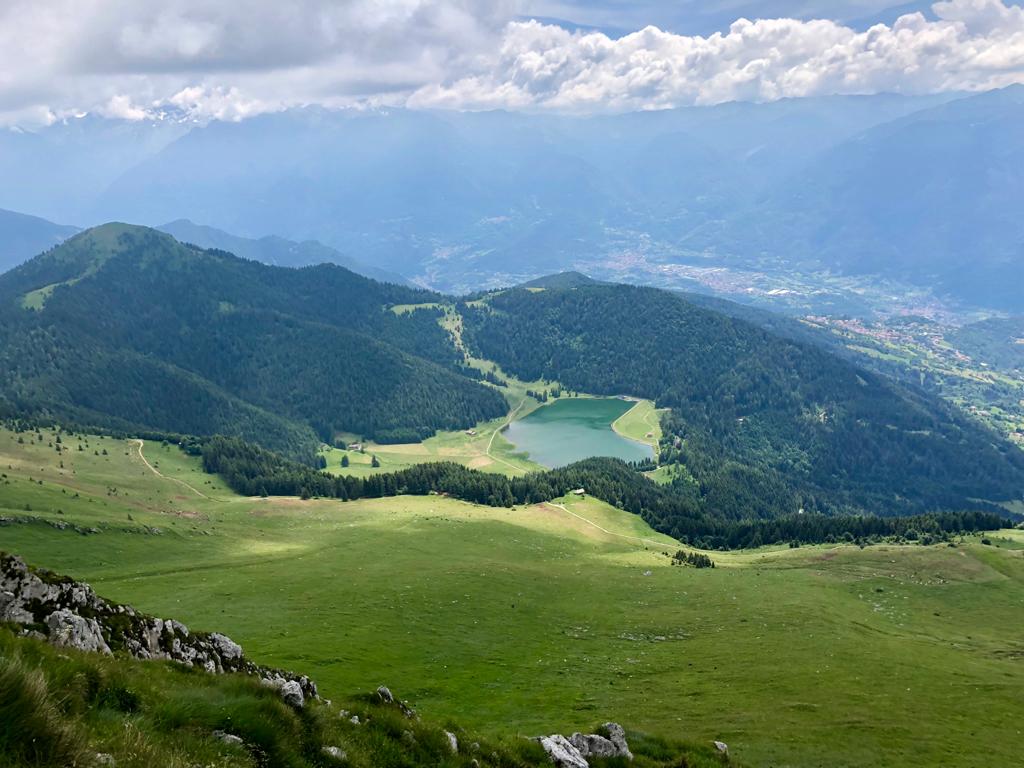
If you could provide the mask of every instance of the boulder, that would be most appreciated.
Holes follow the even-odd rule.
[[[445,735],[448,741],[449,747],[452,753],[457,754],[458,752],[458,743],[456,735],[453,733],[448,731],[444,731]]]
[[[215,730],[213,733],[213,737],[225,744],[233,746],[240,746],[244,744],[243,739],[236,735],[219,730]]]
[[[334,746],[325,746],[322,750],[324,755],[335,760],[341,761],[346,760],[346,753],[341,748]]]
[[[577,748],[568,740],[564,736],[555,734],[540,739],[540,743],[553,764],[559,768],[589,768],[589,764]]]
[[[629,749],[625,736],[625,732],[622,726],[616,723],[608,722],[603,725],[602,729],[617,750],[616,755],[632,760],[634,756]]]
[[[615,744],[608,739],[600,735],[592,734],[585,735],[580,733],[575,733],[570,736],[568,740],[580,753],[584,758],[595,757],[614,757],[619,755],[620,753]]]
[[[116,766],[116,759],[109,753],[96,753],[94,760],[96,765],[101,766]]]
[[[214,632],[209,635],[209,639],[222,659],[229,662],[240,660],[243,654],[242,647],[223,634]]]
[[[111,654],[111,650],[104,639],[99,625],[93,618],[85,618],[65,609],[60,609],[50,614],[46,619],[46,623],[50,640],[55,645],[74,648],[80,650]]]
[[[395,700],[393,694],[386,686],[381,686],[375,691],[383,703],[392,704]]]
[[[295,680],[288,680],[281,685],[280,690],[281,696],[285,703],[296,709],[300,709],[304,707],[305,699],[302,688],[299,682]]]

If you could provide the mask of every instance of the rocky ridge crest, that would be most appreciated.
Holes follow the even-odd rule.
[[[318,697],[316,683],[307,677],[259,665],[246,659],[240,645],[221,633],[193,632],[179,621],[145,615],[128,606],[111,602],[99,597],[88,584],[30,567],[18,556],[0,553],[0,621],[19,626],[22,634],[39,636],[56,645],[107,654],[122,652],[139,659],[164,659],[203,669],[212,674],[238,672],[258,677],[266,684],[279,689],[286,702],[300,708],[306,699]]]

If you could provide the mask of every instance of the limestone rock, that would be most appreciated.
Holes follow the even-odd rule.
[[[459,750],[458,749],[458,741],[456,736],[453,732],[445,731],[445,735],[448,741],[449,746],[452,753],[457,754]]]
[[[589,764],[577,748],[568,740],[564,736],[556,734],[541,738],[540,742],[553,764],[559,768],[589,768]]]
[[[50,614],[46,619],[50,639],[55,645],[74,648],[80,650],[111,654],[111,650],[104,639],[99,625],[94,619],[82,617],[66,609],[60,609]]]
[[[219,730],[215,730],[212,735],[224,744],[235,746],[240,746],[244,744],[243,740],[236,735]]]
[[[46,639],[55,644],[104,653],[123,651],[138,659],[166,659],[213,673],[240,672],[260,677],[285,693],[284,686],[289,682],[287,694],[293,703],[318,698],[317,686],[309,678],[262,667],[246,660],[241,647],[225,635],[192,632],[187,626],[173,619],[162,619],[141,614],[130,607],[111,603],[97,596],[90,586],[46,571],[32,569],[19,557],[0,553],[0,621],[22,625],[22,631],[38,632],[37,627],[46,631]]]
[[[97,766],[116,766],[116,759],[109,753],[96,753],[94,760]]]
[[[387,704],[394,703],[395,699],[391,691],[385,686],[381,686],[375,691],[382,702]]]
[[[219,633],[210,633],[209,638],[224,660],[233,661],[241,659],[243,654],[242,648],[228,637]]]
[[[619,751],[616,746],[608,739],[602,736],[594,734],[585,735],[580,733],[575,733],[570,736],[568,740],[580,753],[584,758],[595,757],[614,757],[619,755]]]
[[[617,750],[616,754],[632,761],[633,755],[629,749],[625,736],[625,732],[622,726],[616,723],[608,722],[601,727]]]
[[[323,754],[333,759],[342,761],[346,759],[346,753],[341,748],[334,746],[325,746],[322,750]]]
[[[281,686],[280,690],[281,696],[285,703],[294,708],[299,709],[303,708],[305,704],[305,697],[301,686],[297,680],[288,680]]]
[[[725,743],[717,740],[713,742],[716,748],[719,752],[724,754],[728,754],[728,745]]]

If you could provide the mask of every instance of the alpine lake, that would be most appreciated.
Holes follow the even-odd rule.
[[[625,437],[614,431],[611,424],[636,405],[634,402],[618,398],[564,398],[539,408],[521,419],[513,422],[504,433],[504,437],[520,451],[527,452],[531,460],[546,467],[554,468],[592,457],[610,457],[630,461],[638,461],[654,457],[652,446]]]

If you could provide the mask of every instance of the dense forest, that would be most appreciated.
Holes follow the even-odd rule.
[[[648,398],[673,412],[663,423],[662,463],[680,467],[674,484],[679,495],[716,518],[768,518],[805,512],[906,514],[977,507],[977,498],[995,502],[1024,496],[1024,452],[932,395],[866,371],[815,346],[777,337],[747,322],[699,307],[678,296],[654,289],[596,285],[567,290],[511,290],[490,296],[485,305],[464,306],[465,338],[477,354],[497,361],[504,369],[524,378],[556,380],[573,389],[598,394],[628,394]]]
[[[430,308],[398,315],[387,310],[390,305],[426,303],[438,297],[428,292],[377,283],[330,264],[296,270],[272,267],[184,245],[167,235],[139,227],[108,225],[87,231],[0,278],[0,398],[18,415],[38,414],[109,429],[147,429],[203,435],[234,434],[297,457],[310,458],[318,443],[341,431],[387,440],[420,439],[439,429],[461,429],[507,412],[506,401],[497,391],[459,374],[462,361]]]
[[[692,498],[656,484],[620,460],[603,458],[589,459],[565,467],[514,478],[473,470],[451,462],[425,463],[392,473],[382,473],[365,477],[333,476],[234,438],[215,437],[204,442],[201,448],[204,471],[219,474],[232,489],[244,495],[277,495],[332,498],[343,500],[437,493],[479,504],[508,507],[552,500],[579,489],[621,509],[638,514],[654,528],[685,543],[705,549],[735,549],[777,543],[801,544],[838,541],[869,542],[892,538],[933,542],[959,533],[1000,528],[1010,523],[997,513],[981,511],[933,513],[901,517],[850,515],[797,514],[768,520],[733,520],[703,513]]]

